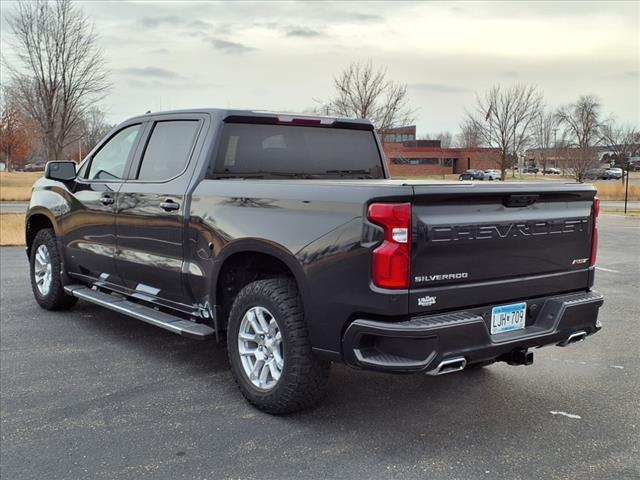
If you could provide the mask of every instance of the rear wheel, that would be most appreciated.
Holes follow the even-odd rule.
[[[286,277],[256,281],[245,286],[235,299],[230,313],[227,334],[227,347],[233,375],[241,391],[247,400],[259,409],[272,414],[290,413],[313,405],[319,398],[328,378],[330,363],[322,361],[313,354],[304,319],[301,301],[294,281]]]
[[[61,275],[61,263],[55,235],[52,229],[42,229],[37,234],[30,249],[30,275],[32,290],[37,303],[43,308],[50,310],[62,310],[71,308],[77,301],[75,297],[68,295],[64,290]]]

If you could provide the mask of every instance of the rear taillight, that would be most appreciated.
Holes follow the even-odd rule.
[[[597,256],[598,240],[598,225],[597,225],[600,208],[600,199],[596,196],[593,201],[593,215],[594,219],[592,241],[592,245],[590,263],[591,267],[595,265]]]
[[[372,222],[383,227],[385,237],[383,243],[373,251],[372,266],[372,282],[379,287],[393,289],[405,289],[409,287],[411,231],[411,203],[374,203],[369,206],[368,219]]]

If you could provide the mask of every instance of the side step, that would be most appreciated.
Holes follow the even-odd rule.
[[[138,304],[116,296],[92,289],[83,285],[69,285],[64,287],[67,293],[76,297],[134,318],[189,338],[202,340],[213,336],[215,332],[214,329],[206,325],[197,323]]]

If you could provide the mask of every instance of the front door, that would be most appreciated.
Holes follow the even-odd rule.
[[[121,285],[123,281],[117,276],[115,267],[116,241],[116,208],[118,193],[132,159],[143,130],[143,124],[132,124],[124,127],[110,137],[86,162],[80,172],[73,188],[73,197],[70,211],[61,216],[61,228],[63,235],[64,253],[68,271],[72,275],[92,282],[98,280],[108,284]]]
[[[118,199],[116,267],[127,288],[135,291],[141,298],[150,297],[177,303],[184,303],[182,279],[182,269],[184,261],[184,233],[186,192],[189,184],[191,170],[188,166],[202,122],[197,118],[154,120],[139,160],[133,164],[128,179],[121,188]]]

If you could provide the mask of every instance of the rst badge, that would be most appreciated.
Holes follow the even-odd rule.
[[[422,297],[418,298],[418,306],[423,307],[425,307],[430,306],[436,303],[436,297],[434,296],[424,296],[426,297]]]

